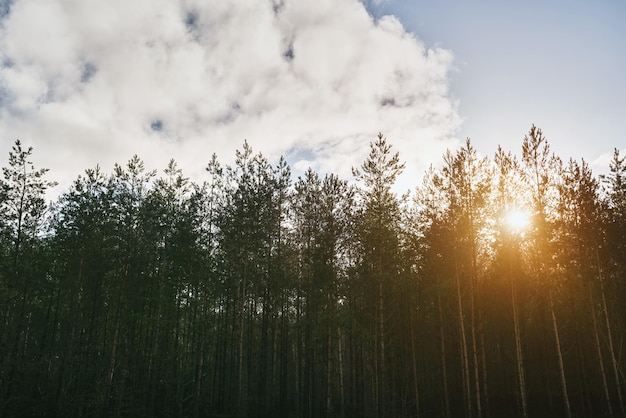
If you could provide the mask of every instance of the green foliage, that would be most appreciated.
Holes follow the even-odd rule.
[[[481,156],[468,139],[459,149],[445,152],[441,164],[430,168],[411,199],[396,196],[392,188],[406,166],[381,133],[370,145],[370,154],[354,172],[355,185],[333,174],[321,175],[310,169],[292,182],[290,167],[283,158],[273,163],[244,142],[232,165],[222,166],[214,154],[209,160],[204,183],[193,183],[172,159],[160,174],[147,169],[138,155],[106,174],[100,167],[86,170],[52,206],[45,205],[45,192],[56,183],[46,180],[47,170],[33,167],[32,150],[15,141],[0,183],[0,416],[299,416],[303,417],[460,416],[524,416],[520,399],[527,399],[528,416],[602,416],[623,412],[623,340],[626,224],[626,164],[616,149],[608,176],[596,179],[586,163],[554,157],[541,130],[533,126],[522,141],[521,158],[499,147],[492,159]],[[502,219],[514,208],[530,209],[534,218],[526,230],[511,230]]]

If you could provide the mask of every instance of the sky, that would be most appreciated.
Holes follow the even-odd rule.
[[[231,163],[244,141],[273,161],[284,154],[297,177],[309,166],[321,173],[332,172],[345,178],[367,157],[370,142],[382,131],[407,165],[400,182],[414,188],[430,164],[440,164],[446,148],[455,149],[468,137],[482,155],[493,155],[498,144],[517,153],[532,123],[541,128],[557,156],[587,160],[595,172],[606,171],[613,148],[626,149],[626,47],[626,6],[621,1],[487,2],[368,0],[241,0],[230,2],[212,0],[0,0],[0,161],[6,161],[15,138],[32,147],[35,166],[50,168],[49,178],[59,182],[55,193],[61,193],[86,169],[100,165],[105,172],[139,154],[149,169],[163,170],[172,157],[195,182],[205,180],[204,169],[214,152],[223,164]]]
[[[450,88],[453,95],[460,100],[459,113],[463,121],[458,137],[471,139],[483,153],[492,153],[499,144],[516,152],[520,150],[522,138],[533,123],[542,129],[552,148],[562,158],[584,158],[597,172],[606,172],[614,148],[626,149],[626,46],[626,2],[612,0],[602,1],[574,0],[507,2],[483,1],[459,2],[444,0],[440,1],[391,1],[370,3],[375,15],[391,14],[397,16],[407,30],[415,34],[427,45],[449,49],[454,55],[455,71],[451,71]]]

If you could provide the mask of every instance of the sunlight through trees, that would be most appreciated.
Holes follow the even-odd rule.
[[[554,156],[542,131],[533,125],[521,142],[520,154],[498,148],[492,157],[479,155],[469,139],[457,150],[448,150],[410,194],[396,196],[393,185],[406,166],[382,133],[370,143],[369,157],[353,171],[353,181],[310,169],[294,179],[284,157],[273,163],[244,142],[232,165],[221,165],[216,156],[209,157],[204,182],[195,184],[172,159],[161,173],[149,170],[137,155],[108,174],[99,167],[87,169],[55,203],[45,205],[48,170],[34,168],[32,151],[16,140],[0,183],[0,416],[267,417],[525,417],[624,416],[624,333],[626,284],[626,162],[616,149],[607,175],[595,178],[586,162]]]

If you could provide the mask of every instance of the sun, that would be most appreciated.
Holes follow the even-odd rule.
[[[513,208],[505,213],[503,217],[503,222],[506,227],[512,232],[516,232],[517,233],[522,232],[528,228],[531,222],[531,216],[529,211],[523,209],[517,208]]]

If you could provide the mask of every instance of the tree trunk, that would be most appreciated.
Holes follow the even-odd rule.
[[[447,376],[446,353],[445,334],[443,316],[441,304],[441,295],[437,295],[439,323],[440,345],[441,365],[444,402],[445,417],[450,418],[451,416],[450,409],[449,394]]]
[[[482,403],[480,387],[480,379],[477,344],[477,326],[476,322],[477,310],[476,297],[477,285],[476,266],[477,262],[476,243],[476,234],[474,224],[473,201],[470,197],[469,206],[469,218],[471,235],[471,250],[470,273],[470,300],[471,316],[470,320],[471,330],[472,355],[476,404],[477,417],[482,418]]]
[[[412,318],[413,314],[411,310],[410,321],[410,329],[411,343],[412,363],[413,373],[414,391],[415,399],[416,417],[419,417],[420,413],[419,393],[417,368],[416,355],[415,341],[414,326]]]
[[[613,417],[613,413],[609,390],[602,352],[599,335],[599,329],[597,321],[597,317],[595,305],[592,294],[591,286],[589,286],[590,304],[592,313],[593,329],[595,349],[597,355],[599,368],[603,384],[603,389],[609,417]]]
[[[473,367],[476,404],[477,417],[482,418],[481,392],[480,391],[480,378],[478,356],[476,329],[476,311],[474,290],[474,285],[472,285],[471,294],[471,332],[472,354]],[[472,277],[472,283],[474,280]]]
[[[598,246],[596,246],[596,259],[599,278],[603,312],[604,315],[605,325],[607,329],[608,344],[609,352],[611,356],[612,366],[619,406],[621,415],[626,417],[622,395],[622,392],[618,370],[618,362],[616,358],[613,342],[612,333],[609,319],[604,287],[603,275],[601,267]]]
[[[602,284],[601,287],[601,292],[605,324],[607,331],[608,342],[609,350],[611,356],[613,372],[615,381],[616,389],[620,411],[621,415],[626,417],[622,395],[622,391],[621,386],[619,372],[618,373],[619,368],[615,353],[612,335],[612,332],[609,319],[605,294]]]
[[[484,335],[484,330],[480,329],[480,345],[482,365],[483,390],[483,397],[485,405],[487,412],[487,416],[490,416],[490,407],[488,386],[487,373],[487,367],[485,346]]]
[[[560,338],[558,328],[554,307],[552,292],[550,290],[549,296],[551,316],[555,340],[557,354],[559,366],[559,371],[561,383],[562,393],[564,405],[566,412],[566,417],[571,418],[571,411],[568,393],[566,380],[565,376],[563,359],[562,354],[560,342]]]
[[[382,283],[379,282],[378,289],[379,322],[379,335],[380,357],[380,375],[378,383],[379,383],[379,401],[378,405],[379,409],[378,417],[384,417],[386,412],[386,385],[385,342],[384,315],[384,305]]]
[[[241,418],[246,417],[246,386],[244,376],[244,337],[245,299],[245,289],[246,285],[245,268],[244,264],[244,275],[242,283],[240,284],[239,295],[240,300],[239,313],[239,326],[237,368],[237,412],[237,416]]]
[[[521,344],[519,317],[515,281],[513,277],[513,273],[512,260],[511,261],[510,270],[511,290],[513,313],[515,338],[516,356],[519,391],[519,399],[523,418],[528,418],[524,370],[523,361],[523,354]]]
[[[463,383],[466,411],[466,415],[471,418],[472,414],[472,408],[470,378],[467,342],[462,301],[460,280],[458,268],[458,261],[455,254],[455,272],[457,296],[457,304],[458,310],[459,326],[461,349],[461,359],[463,374]]]
[[[343,344],[342,339],[341,328],[337,325],[337,333],[338,355],[338,361],[340,393],[340,416],[343,418],[345,417],[345,398],[344,387],[343,352]]]

